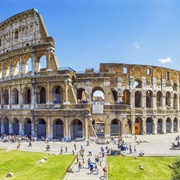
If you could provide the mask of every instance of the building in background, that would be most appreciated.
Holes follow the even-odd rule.
[[[111,136],[118,136],[124,134],[155,134],[179,132],[179,121],[180,117],[179,108],[180,95],[179,84],[180,72],[172,69],[145,65],[127,64],[105,63],[100,64],[99,72],[94,71],[94,69],[88,69],[83,73],[79,73],[70,68],[63,68],[59,67],[55,53],[54,38],[48,35],[43,19],[36,9],[31,9],[15,15],[4,21],[0,25],[0,133],[37,136],[38,138],[45,137],[52,139],[65,139],[88,138],[92,136],[107,138]]]

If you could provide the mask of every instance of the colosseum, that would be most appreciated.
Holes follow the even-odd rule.
[[[97,73],[93,68],[86,69],[82,74],[70,68],[60,68],[55,53],[55,43],[53,37],[49,36],[42,17],[36,9],[31,9],[15,15],[0,23],[0,129],[0,133],[35,136],[39,137],[47,137],[51,139],[66,139],[87,138],[94,136],[104,138],[126,134],[157,134],[179,132],[179,121],[180,117],[179,108],[179,82],[180,72],[176,70],[154,66],[133,64],[113,63],[101,63]]]

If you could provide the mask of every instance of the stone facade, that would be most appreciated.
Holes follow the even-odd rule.
[[[145,65],[141,65],[106,63],[100,64],[99,72],[95,72],[94,69],[88,69],[83,73],[79,73],[71,69],[60,70],[55,53],[54,39],[48,35],[43,19],[36,9],[31,9],[11,17],[0,24],[0,132],[8,134],[30,135],[40,137],[47,137],[51,139],[72,138],[88,138],[91,136],[98,136],[107,138],[111,136],[118,136],[121,134],[146,134],[171,133],[179,131],[179,121],[180,117],[179,110],[179,82],[180,72],[172,69],[158,67]],[[103,93],[103,97],[94,97],[94,94],[97,90]]]

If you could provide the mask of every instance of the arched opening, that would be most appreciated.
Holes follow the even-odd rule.
[[[11,70],[12,72],[11,71],[12,76],[20,74],[19,73],[20,68],[19,65],[19,60],[17,57],[15,60],[14,58],[12,62],[12,66]]]
[[[148,90],[146,93],[146,107],[148,108],[152,108],[153,104],[153,95],[152,91]]]
[[[4,101],[4,105],[8,105],[9,103],[9,94],[7,89],[5,90],[4,91],[3,95]]]
[[[129,90],[125,90],[123,93],[123,98],[122,99],[124,103],[125,104],[130,105],[130,91]]]
[[[12,94],[12,104],[19,104],[19,93],[17,89],[13,89]]]
[[[115,103],[118,99],[117,97],[118,95],[118,94],[116,90],[112,89],[112,93],[114,98]]]
[[[19,123],[18,119],[15,118],[15,120],[14,118],[12,124],[13,134],[18,135],[19,133]]]
[[[73,119],[72,126],[72,138],[74,139],[78,138],[82,138],[83,136],[83,129],[82,122],[80,120],[76,119],[74,121]]]
[[[27,86],[25,89],[24,87],[23,94],[23,103],[26,104],[31,104],[31,91]]]
[[[174,83],[173,86],[173,91],[177,91],[177,83]]]
[[[162,133],[162,126],[163,122],[162,124],[162,119],[158,119],[157,129],[157,133],[160,134]]]
[[[32,59],[30,57],[27,62],[26,67],[25,73],[33,72],[32,71]]]
[[[31,136],[31,131],[32,133],[31,128],[31,120],[27,118],[26,117],[24,124],[24,134],[27,136]]]
[[[85,89],[81,88],[77,89],[77,96],[78,102],[80,102],[84,100],[86,100],[86,96]]]
[[[120,120],[116,119],[113,119],[111,122],[110,132],[110,136],[119,136],[121,133],[121,129]]]
[[[170,96],[170,92],[168,92],[170,91],[166,92],[166,105],[169,106],[170,106],[170,100],[171,100]]]
[[[9,133],[9,119],[8,118],[4,118],[4,132],[7,136]]]
[[[37,131],[37,137],[43,139],[41,138],[45,139],[46,137],[46,123],[44,119],[40,119],[38,120]]]
[[[63,90],[61,86],[59,86],[55,88],[54,92],[55,96],[54,99],[54,103],[58,103],[58,104],[63,102]]]
[[[178,122],[177,118],[174,118],[173,127],[173,132],[178,132]]]
[[[4,77],[8,77],[10,74],[10,63],[7,61],[5,61],[4,64]]]
[[[103,102],[104,100],[104,93],[102,89],[97,87],[97,89],[96,87],[93,91],[93,95],[92,93],[93,97],[93,101]]]
[[[152,118],[147,118],[146,123],[146,134],[152,134],[153,132],[153,122]]]
[[[171,131],[171,122],[170,118],[167,118],[166,123],[166,133],[170,133]]]
[[[40,59],[40,68],[39,66],[40,70],[41,71],[46,71],[47,69],[46,56],[44,54]]]
[[[40,88],[39,97],[39,103],[42,104],[46,104],[46,91],[44,87],[42,87]]]
[[[53,126],[53,137],[54,139],[58,139],[61,140],[64,136],[64,127],[63,129],[64,126],[63,121],[60,119],[58,119],[54,121]]]
[[[140,91],[136,91],[135,94],[135,107],[142,107],[142,93]]]
[[[142,119],[138,117],[137,119],[136,117],[135,124],[135,134],[137,135],[142,133]]]
[[[157,101],[157,107],[161,107],[162,105],[162,93],[163,92],[159,91],[157,93],[156,103]]]
[[[142,88],[142,81],[137,79],[134,81],[133,87],[136,88]]]
[[[174,94],[173,99],[173,108],[176,109],[177,109],[177,103],[178,101],[177,94]]]

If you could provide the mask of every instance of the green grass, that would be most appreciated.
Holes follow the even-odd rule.
[[[169,180],[171,179],[172,171],[169,167],[169,164],[171,164],[178,158],[176,157],[139,157],[135,160],[134,157],[109,156],[108,159],[108,174],[109,180],[158,180]],[[144,170],[139,170],[139,165],[143,166]]]
[[[53,155],[49,155],[46,153],[27,152],[19,151],[2,151],[2,149],[1,148],[0,155],[0,179],[5,179],[7,173],[9,172],[13,172],[15,177],[12,179],[20,180],[24,180],[22,179],[29,180],[50,180],[48,179],[54,180],[58,180],[62,179],[66,172],[67,167],[73,162],[75,156],[73,155],[59,155],[57,156]],[[44,157],[48,157],[48,159],[44,164],[40,164],[40,160]]]

